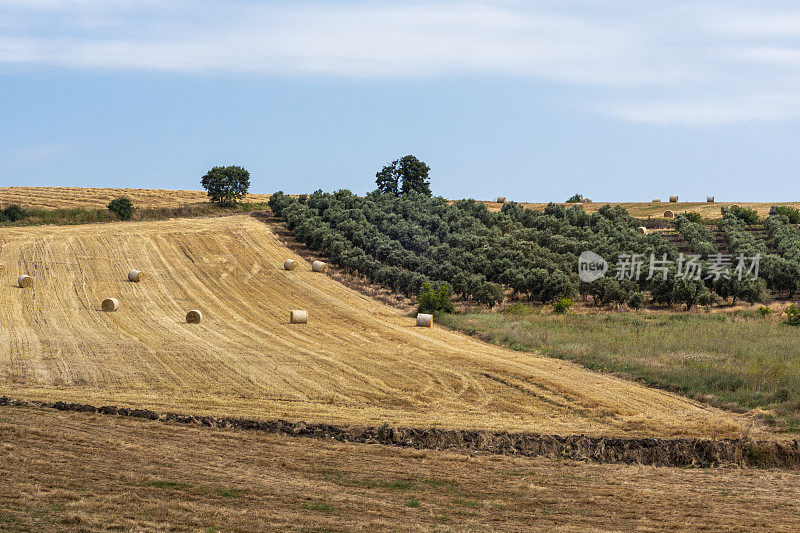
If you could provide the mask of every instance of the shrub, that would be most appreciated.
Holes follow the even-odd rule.
[[[772,309],[770,307],[766,306],[761,306],[758,311],[762,317],[765,317],[771,313],[772,313]]]
[[[126,197],[118,197],[110,202],[107,206],[109,210],[119,217],[120,220],[128,220],[132,218],[135,208],[131,200]]]
[[[426,282],[422,284],[420,295],[419,295],[417,313],[452,313],[454,310],[454,306],[451,300],[452,293],[452,289],[449,284],[443,283],[439,286],[438,290],[433,288],[430,283]]]
[[[733,208],[730,208],[728,212],[734,217],[744,222],[745,224],[750,225],[759,224],[760,219],[756,211],[752,209],[737,207]]]
[[[563,298],[556,301],[553,305],[553,312],[556,314],[565,314],[573,305],[573,301],[567,298]]]
[[[769,216],[774,216],[779,215],[786,216],[790,224],[800,224],[800,210],[794,207],[788,206],[772,206],[769,213]]]
[[[645,300],[645,294],[642,292],[634,292],[628,300],[627,304],[630,308],[635,309],[639,309],[644,306]]]
[[[0,217],[3,222],[14,222],[18,221],[22,219],[26,216],[25,212],[18,204],[12,204],[3,209]]]
[[[690,222],[697,223],[699,224],[703,222],[703,218],[701,214],[696,212],[687,212],[680,215],[678,215],[684,218]]]
[[[566,203],[577,203],[581,202],[584,198],[584,196],[576,193],[567,200]]]
[[[211,200],[218,203],[223,206],[233,206],[242,198],[246,195],[249,189],[250,181],[250,175],[248,171],[242,167],[238,166],[229,166],[225,167],[215,166],[201,178],[201,185],[206,189]]]
[[[800,311],[794,303],[787,308],[785,312],[787,316],[786,324],[794,326],[800,326]]]

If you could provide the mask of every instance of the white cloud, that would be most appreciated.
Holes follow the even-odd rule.
[[[523,2],[507,1],[373,3],[365,2],[263,2],[181,1],[0,0],[0,64],[67,67],[77,69],[130,69],[192,73],[228,72],[272,76],[329,76],[369,78],[445,77],[459,74],[500,75],[536,79],[597,89],[588,105],[626,120],[692,124],[799,118],[800,77],[794,74],[800,61],[800,9],[786,2],[769,8],[747,1],[672,2],[664,7],[632,0],[610,0],[601,6],[588,0]]]

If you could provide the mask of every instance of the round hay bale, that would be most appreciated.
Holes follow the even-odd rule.
[[[286,259],[284,262],[283,266],[285,270],[289,271],[293,270],[296,266],[296,261],[292,259]]]
[[[315,272],[324,272],[326,271],[328,267],[327,263],[320,261],[314,261],[312,264],[312,271]]]
[[[732,209],[739,209],[739,206],[737,204],[733,204],[729,207]]]
[[[33,283],[33,279],[30,276],[26,275],[20,275],[18,278],[18,284],[20,288],[28,288],[32,287]]]
[[[5,265],[1,264],[0,265],[0,275],[1,275],[5,274],[6,270],[6,269]]]
[[[715,197],[713,196],[707,196],[707,203],[714,203],[715,201]]]
[[[306,324],[308,320],[308,312],[305,310],[290,310],[290,323],[295,324]]]
[[[673,203],[677,203],[678,201],[678,196],[670,196],[669,198],[669,202]]]
[[[588,198],[583,198],[582,200],[581,198],[581,203],[592,203],[592,200]]]
[[[115,298],[107,298],[102,301],[101,307],[103,311],[110,312],[117,311],[119,307],[119,301]]]
[[[637,228],[638,233],[643,234],[641,235],[646,235],[647,231],[647,228],[642,226]]]
[[[186,322],[192,324],[196,324],[200,323],[202,319],[202,315],[201,311],[197,310],[190,310],[186,316]]]
[[[675,218],[675,215],[673,211],[669,210],[668,210],[664,212],[664,218],[672,219]]]
[[[661,203],[661,199],[654,199],[653,198],[652,203]]]
[[[502,196],[503,197],[497,197],[496,202],[501,204],[505,202],[506,201],[506,197]]]
[[[128,280],[131,282],[137,283],[143,280],[143,273],[137,270],[130,270],[128,274]]]
[[[433,316],[430,314],[419,313],[416,318],[416,325],[419,327],[431,327],[433,322]]]

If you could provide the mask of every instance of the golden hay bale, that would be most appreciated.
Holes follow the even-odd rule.
[[[315,272],[324,272],[326,271],[328,267],[327,263],[320,261],[314,261],[312,264],[312,271]]]
[[[664,218],[668,218],[671,219],[675,217],[674,211],[668,210],[664,212]]]
[[[20,275],[18,278],[18,284],[20,288],[27,288],[32,287],[33,283],[33,279],[30,276],[26,275]]]
[[[592,203],[592,200],[587,198],[583,198],[582,200],[581,198],[581,203]]]
[[[186,316],[186,322],[192,324],[196,324],[200,323],[202,319],[202,315],[201,311],[197,310],[190,310]]]
[[[661,199],[654,199],[653,198],[652,203],[661,203]]]
[[[1,264],[0,265],[0,275],[1,275],[5,274],[6,270],[6,269],[5,265]]]
[[[433,320],[433,316],[430,314],[419,313],[416,318],[416,325],[419,327],[431,327]]]
[[[305,310],[290,310],[290,323],[295,324],[306,324],[308,320],[308,312]]]
[[[119,307],[119,301],[115,298],[107,298],[102,301],[101,307],[103,311],[110,312],[117,311]]]
[[[506,197],[502,196],[503,197],[497,197],[496,202],[497,203],[501,203],[501,204],[505,202],[506,201]]]
[[[289,271],[293,270],[296,266],[296,261],[292,259],[286,259],[284,262],[283,266],[285,270]]]
[[[707,203],[714,203],[715,201],[715,197],[713,196],[707,196]]]
[[[739,206],[737,204],[733,204],[729,207],[732,209],[739,209]]]
[[[131,282],[137,283],[143,280],[143,273],[137,270],[130,270],[128,274],[128,280]]]
[[[669,198],[669,202],[673,203],[677,203],[678,201],[678,196],[670,196]]]
[[[645,235],[646,235],[647,231],[647,228],[645,227],[638,227],[637,230],[640,234]]]

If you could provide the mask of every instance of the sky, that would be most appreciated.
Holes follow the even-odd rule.
[[[363,194],[375,188],[375,174],[384,164],[410,153],[429,164],[432,192],[446,197],[488,199],[498,196],[525,202],[563,201],[576,192],[597,201],[644,201],[676,195],[683,201],[702,201],[711,194],[719,201],[800,201],[800,2],[723,0],[693,1],[592,0],[339,2],[225,0],[0,0],[0,186],[60,186],[200,189],[200,177],[214,165],[242,165],[251,172],[251,191],[260,193],[347,189]]]

